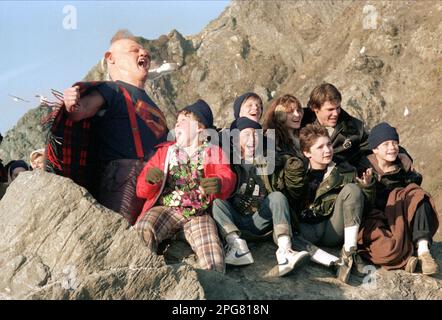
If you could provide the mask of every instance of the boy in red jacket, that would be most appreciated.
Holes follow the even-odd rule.
[[[176,141],[160,144],[155,154],[146,165],[137,180],[137,196],[146,199],[142,212],[137,221],[135,227],[151,252],[156,254],[157,246],[161,241],[171,238],[174,234],[183,229],[185,237],[198,257],[201,269],[214,270],[225,273],[225,265],[222,244],[219,238],[215,222],[210,215],[212,202],[215,198],[227,199],[234,190],[236,183],[236,178],[221,150],[218,146],[208,144],[202,137],[204,129],[213,129],[213,116],[209,106],[202,99],[191,105],[186,107],[179,112],[175,127]]]

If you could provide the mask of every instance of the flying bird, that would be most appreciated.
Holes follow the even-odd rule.
[[[29,101],[14,95],[9,94],[10,97],[12,97],[12,99],[16,102],[22,101],[27,103],[31,102]]]
[[[38,94],[34,96],[40,99],[40,103],[44,104],[47,103],[48,103],[48,98],[42,95]]]

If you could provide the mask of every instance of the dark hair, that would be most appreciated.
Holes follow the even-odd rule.
[[[309,152],[311,147],[313,146],[320,137],[326,137],[330,138],[329,134],[326,128],[323,126],[315,124],[308,124],[308,125],[300,130],[300,134],[299,135],[301,151]]]
[[[29,166],[28,165],[25,161],[21,160],[12,160],[6,164],[5,169],[8,175],[8,177],[11,177],[13,172],[15,169],[20,167],[25,169],[28,170],[29,170]]]
[[[183,109],[178,112],[177,117],[177,119],[179,115],[182,114],[187,117],[188,116],[192,116],[194,120],[198,121],[198,123],[200,126],[205,128],[205,125],[203,123],[201,118],[197,115],[194,113],[186,109]]]
[[[320,109],[323,104],[328,101],[339,106],[342,100],[341,94],[336,87],[329,83],[324,83],[314,88],[310,95],[309,101],[308,101],[307,105],[310,109],[314,110],[316,109]]]
[[[209,129],[214,128],[213,121],[213,114],[209,105],[203,99],[199,99],[194,103],[187,106],[179,111],[177,118],[181,114],[187,115],[192,114],[195,120],[197,120],[204,128]]]
[[[287,118],[287,112],[294,112],[290,105],[295,104],[297,108],[302,110],[302,106],[299,100],[294,96],[289,94],[285,94],[272,102],[266,113],[264,117],[263,126],[265,132],[269,129],[275,129],[275,134],[276,142],[277,146],[283,149],[287,146],[295,144],[291,140],[284,125]],[[297,135],[298,131],[294,133]]]

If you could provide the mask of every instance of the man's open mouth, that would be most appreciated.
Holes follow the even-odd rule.
[[[148,61],[147,59],[143,58],[142,58],[138,60],[138,66],[144,69],[147,69]]]

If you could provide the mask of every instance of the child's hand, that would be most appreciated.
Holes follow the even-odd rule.
[[[202,178],[201,181],[201,186],[204,191],[205,194],[216,194],[220,192],[221,190],[221,183],[220,178],[214,177],[210,177],[212,178]]]
[[[154,168],[150,168],[146,174],[145,178],[148,183],[152,184],[156,184],[162,181],[164,177],[164,172],[160,169],[156,167],[152,167]]]
[[[362,178],[360,178],[356,177],[356,180],[363,186],[369,186],[372,181],[373,176],[373,172],[372,168],[369,168],[362,174]]]

